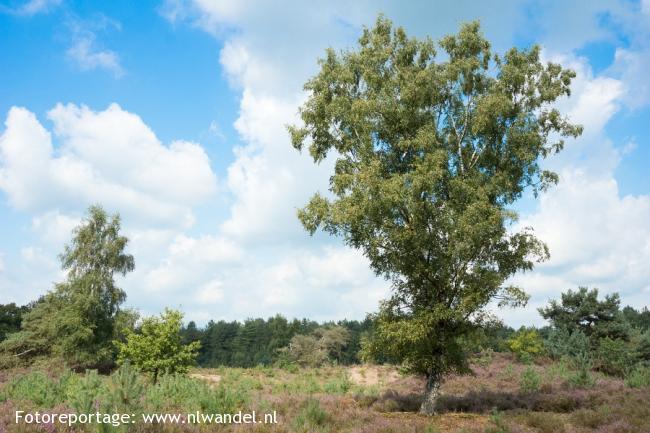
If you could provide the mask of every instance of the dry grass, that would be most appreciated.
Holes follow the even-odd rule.
[[[439,403],[439,415],[428,417],[417,413],[424,384],[423,378],[400,374],[394,367],[381,366],[327,367],[316,369],[297,369],[292,371],[270,368],[238,369],[227,368],[194,370],[191,375],[194,379],[208,382],[212,388],[247,389],[248,400],[242,410],[262,413],[277,410],[279,424],[208,426],[173,425],[157,426],[138,424],[121,432],[186,432],[335,433],[584,433],[650,433],[650,388],[627,388],[621,380],[598,376],[594,386],[587,389],[575,389],[568,379],[571,373],[565,366],[547,361],[531,366],[542,382],[537,392],[523,392],[520,383],[522,373],[529,367],[504,354],[494,354],[480,359],[473,366],[474,376],[449,376],[442,387],[443,395]],[[37,432],[65,432],[74,430],[51,426],[27,426],[14,423],[14,410],[36,410],[29,402],[8,400],[0,404],[0,433]],[[0,373],[0,387],[14,375],[25,374],[25,370]],[[62,403],[48,412],[69,410]]]

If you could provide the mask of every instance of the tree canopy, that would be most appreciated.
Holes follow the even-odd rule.
[[[119,351],[118,358],[118,364],[129,362],[142,371],[151,373],[155,382],[160,374],[185,373],[195,361],[201,343],[197,341],[183,344],[181,332],[182,326],[182,312],[167,309],[158,317],[149,317],[144,319],[137,332],[131,330],[127,332],[126,342],[115,341]]]
[[[373,345],[403,362],[409,369],[427,375],[427,398],[421,410],[431,413],[442,373],[467,370],[466,355],[458,339],[472,330],[485,317],[484,307],[495,298],[503,305],[523,304],[527,298],[522,289],[504,283],[516,272],[530,270],[536,262],[548,258],[548,248],[526,228],[513,230],[517,215],[510,206],[528,189],[537,195],[559,180],[556,174],[541,168],[540,160],[563,149],[563,137],[579,136],[581,128],[570,123],[553,105],[558,98],[570,95],[570,84],[575,73],[555,63],[542,63],[538,46],[522,50],[513,47],[502,57],[493,53],[477,22],[463,25],[458,34],[444,37],[437,44],[444,54],[438,58],[436,44],[430,39],[409,38],[401,27],[394,29],[390,21],[381,16],[374,27],[364,30],[356,49],[338,53],[330,49],[319,63],[321,71],[304,85],[309,97],[300,110],[302,125],[288,127],[295,149],[308,149],[316,164],[330,155],[336,159],[328,195],[316,193],[298,215],[305,228],[312,233],[320,228],[364,252],[375,272],[392,282],[392,296],[380,305]]]
[[[126,298],[124,291],[117,287],[114,280],[115,273],[124,275],[134,269],[134,260],[132,255],[125,253],[128,239],[120,234],[120,218],[118,214],[110,216],[99,206],[91,206],[86,217],[74,231],[72,240],[60,256],[62,267],[67,273],[65,281],[55,285],[54,289],[37,301],[32,309],[23,316],[21,331],[12,335],[3,343],[2,348],[19,356],[31,357],[41,355],[60,357],[74,368],[105,367],[112,364],[114,356],[113,340],[118,332],[117,325],[123,322],[120,318],[120,306]]]
[[[539,309],[540,314],[551,323],[551,326],[557,329],[563,329],[569,332],[580,331],[596,340],[600,338],[627,339],[630,331],[629,325],[620,310],[620,298],[617,292],[606,296],[603,300],[598,300],[598,289],[594,288],[590,290],[586,287],[579,287],[577,291],[569,290],[561,294],[560,302],[552,299],[548,306]],[[627,310],[636,311],[631,308]]]

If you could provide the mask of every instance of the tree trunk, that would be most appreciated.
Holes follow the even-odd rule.
[[[420,413],[428,415],[436,415],[436,405],[437,399],[440,394],[440,390],[442,375],[437,372],[432,372],[428,375],[426,385],[424,399],[420,408]]]

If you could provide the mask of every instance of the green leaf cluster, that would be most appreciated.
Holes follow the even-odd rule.
[[[190,366],[194,364],[201,343],[197,341],[187,344],[183,344],[181,333],[183,314],[178,311],[167,309],[158,317],[148,317],[143,320],[137,332],[131,330],[126,333],[126,342],[118,341],[114,342],[118,349],[118,363],[123,364],[129,362],[141,371],[152,374],[155,383],[161,374],[186,373]]]

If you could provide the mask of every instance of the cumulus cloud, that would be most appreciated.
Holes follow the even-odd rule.
[[[618,281],[623,294],[638,291],[645,274],[634,266],[634,253],[621,254],[618,260],[603,266],[617,252],[641,250],[648,237],[639,225],[646,215],[647,197],[621,196],[613,173],[620,161],[630,150],[629,146],[617,146],[604,133],[605,126],[626,102],[631,78],[613,74],[595,76],[585,59],[575,58],[570,52],[590,41],[614,40],[614,33],[601,25],[600,18],[604,12],[620,18],[626,13],[624,2],[587,2],[575,6],[580,12],[566,14],[566,4],[558,2],[531,9],[532,19],[522,19],[520,6],[507,2],[498,15],[475,4],[470,8],[421,5],[410,7],[390,2],[357,2],[353,7],[339,2],[307,6],[300,2],[291,3],[292,15],[260,3],[200,0],[167,2],[167,17],[176,23],[184,19],[224,41],[220,59],[231,85],[241,93],[240,115],[235,125],[246,145],[236,150],[236,159],[228,169],[227,186],[233,197],[229,218],[221,225],[221,231],[232,238],[258,245],[290,239],[305,250],[304,257],[330,256],[317,241],[310,245],[293,217],[293,209],[303,205],[313,191],[326,189],[330,167],[326,164],[316,169],[308,158],[295,156],[282,125],[295,122],[297,108],[304,97],[299,86],[317,69],[315,61],[327,46],[341,48],[352,44],[363,24],[371,24],[380,10],[416,34],[437,37],[456,30],[459,22],[481,17],[487,35],[500,48],[508,48],[514,38],[541,32],[547,49],[561,54],[550,58],[576,70],[578,74],[571,99],[560,104],[563,111],[585,127],[585,134],[578,140],[568,142],[564,152],[545,164],[561,174],[561,187],[542,199],[536,211],[523,216],[522,224],[534,226],[543,240],[548,237],[553,259],[532,273],[517,277],[534,295],[531,305],[535,306],[577,284],[598,283],[613,290],[612,282]],[[326,273],[317,272],[316,267],[331,268],[323,257],[312,265],[288,252],[256,271],[266,281],[262,305],[275,302],[278,309],[307,304],[301,291],[293,290],[294,282],[309,283],[309,293],[319,293],[317,281],[329,286],[329,293],[337,293]],[[386,293],[387,283],[376,279],[362,286],[368,291],[365,298],[353,290],[344,291],[340,298],[368,306],[367,298]],[[503,316],[515,323],[530,322],[530,311],[523,314],[506,312]],[[606,236],[598,236],[606,220],[611,224]],[[252,254],[255,264],[264,262],[262,252]],[[557,27],[557,22],[571,16],[571,25]],[[336,254],[345,255],[346,248],[337,247]],[[362,269],[363,261],[355,261],[355,269]],[[609,212],[600,213],[600,205],[607,206]],[[324,301],[320,311],[327,311],[328,303]],[[227,279],[222,279],[225,288],[231,286]],[[423,20],[422,16],[433,16],[433,20]],[[639,61],[630,57],[629,64]]]
[[[526,289],[532,295],[530,309],[542,306],[551,298],[558,298],[561,292],[581,286],[597,287],[606,293],[620,292],[624,302],[641,308],[646,302],[640,294],[650,291],[650,269],[646,266],[650,261],[650,227],[646,224],[650,219],[650,195],[625,195],[620,192],[614,173],[622,158],[628,157],[633,150],[628,142],[617,145],[606,136],[605,127],[609,121],[624,105],[626,82],[612,77],[594,76],[586,60],[565,57],[561,62],[577,71],[573,97],[561,104],[572,120],[584,124],[585,130],[582,137],[568,141],[565,150],[559,155],[545,162],[546,166],[557,171],[560,176],[560,184],[541,196],[537,210],[523,215],[519,225],[533,227],[538,237],[547,243],[551,253],[551,260],[537,266],[533,272],[516,276],[513,281]],[[531,319],[516,311],[507,311],[504,316],[516,323],[530,323]],[[536,315],[531,321],[541,325],[542,318]]]
[[[547,52],[563,54],[547,56],[577,70],[573,96],[560,107],[586,129],[582,138],[568,142],[565,151],[545,164],[560,173],[561,184],[542,198],[537,209],[522,215],[521,225],[532,225],[551,248],[552,259],[532,272],[514,278],[533,294],[531,308],[544,304],[548,298],[583,283],[623,292],[625,302],[640,302],[639,294],[647,290],[648,275],[643,266],[649,258],[648,196],[626,196],[619,191],[614,172],[621,159],[635,150],[626,144],[612,142],[603,131],[610,120],[623,107],[644,103],[632,99],[631,87],[644,68],[640,42],[617,53],[616,62],[622,69],[595,76],[585,59],[575,58],[570,52],[590,41],[612,40],[611,31],[600,27],[598,17],[604,13],[621,14],[622,3],[589,2],[581,13],[568,13],[562,1],[541,10],[534,9],[532,23],[524,19],[518,2],[504,2],[496,14],[490,4],[402,4],[398,2],[289,2],[279,9],[276,4],[245,1],[174,0],[166,2],[160,12],[177,26],[188,22],[219,38],[223,45],[219,58],[227,79],[240,96],[240,111],[235,127],[243,142],[228,170],[221,192],[228,205],[227,216],[205,231],[191,230],[196,207],[217,192],[216,177],[201,146],[181,140],[164,146],[138,116],[115,105],[99,112],[77,105],[59,105],[47,114],[54,127],[47,129],[27,109],[11,109],[0,142],[0,186],[14,207],[34,214],[32,229],[46,243],[57,244],[88,203],[99,202],[123,214],[125,232],[131,240],[130,251],[136,256],[137,270],[121,282],[129,293],[129,303],[153,314],[166,306],[183,306],[188,318],[202,322],[212,318],[238,319],[276,314],[323,319],[361,316],[376,309],[377,302],[388,294],[388,283],[374,276],[362,254],[333,241],[307,236],[295,217],[295,209],[304,205],[314,190],[326,191],[332,161],[315,166],[307,155],[299,155],[290,145],[284,125],[297,121],[297,109],[305,97],[301,86],[317,69],[316,60],[328,45],[340,49],[353,44],[363,24],[372,24],[380,9],[415,35],[438,37],[457,30],[458,23],[481,16],[486,34],[500,49],[509,47],[514,39],[542,31]],[[500,313],[512,324],[530,323],[537,315],[528,310]],[[99,56],[94,67],[112,70],[110,56]],[[42,251],[35,246],[24,254],[34,264]],[[87,53],[105,52],[91,35]],[[572,19],[571,26],[556,26],[563,14]]]
[[[0,187],[7,195],[10,203],[19,210],[44,211],[57,208],[78,209],[92,203],[99,202],[133,220],[148,224],[188,227],[195,220],[190,207],[211,196],[216,191],[216,177],[211,168],[208,157],[199,144],[182,141],[176,141],[165,147],[141,118],[112,103],[105,111],[96,112],[84,106],[59,104],[47,113],[53,124],[53,131],[46,130],[33,113],[24,108],[14,107],[10,109],[5,122],[5,130],[0,138]],[[52,134],[61,143],[54,148]]]
[[[69,240],[74,229],[80,222],[79,218],[74,216],[63,214],[57,210],[52,210],[36,216],[32,220],[32,228],[34,232],[38,234],[40,240],[51,246],[61,247]]]

